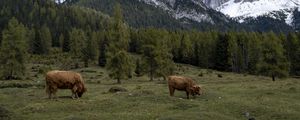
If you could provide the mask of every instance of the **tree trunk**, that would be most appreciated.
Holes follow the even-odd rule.
[[[150,66],[150,81],[153,81],[153,74],[154,70],[153,69],[153,65],[151,61]]]
[[[85,67],[86,67],[90,66],[88,64],[88,60],[86,60],[84,61]]]
[[[275,76],[276,75],[272,74],[272,81],[275,81]]]
[[[117,80],[118,85],[119,84],[121,84],[121,81],[119,77]]]
[[[150,81],[153,81],[153,77],[152,72],[150,76]]]

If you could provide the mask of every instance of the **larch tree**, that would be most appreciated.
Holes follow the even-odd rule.
[[[286,38],[285,40],[284,38],[283,44],[285,51],[285,55],[290,62],[291,64],[290,69],[290,73],[295,75],[297,71],[295,70],[300,68],[295,68],[300,65],[296,65],[299,64],[299,61],[297,60],[299,56],[297,54],[299,46],[299,40],[296,34],[294,33],[289,33],[287,37]]]
[[[272,32],[268,32],[270,33],[264,33],[263,35],[263,39],[261,47],[261,55],[258,63],[257,66],[259,73],[271,77],[274,82],[276,78],[277,77],[284,77],[288,76],[289,69],[289,65],[290,65],[287,59],[284,55],[284,49],[281,43],[283,42]]]
[[[78,68],[79,66],[79,62],[82,58],[83,59],[85,53],[84,49],[85,50],[86,41],[87,39],[86,35],[84,31],[80,29],[73,28],[69,34],[70,38],[70,45],[69,43],[70,48],[70,52],[75,62],[75,68]]]
[[[85,47],[83,49],[83,60],[86,68],[87,66],[88,68],[89,62],[92,62],[96,60],[97,59],[98,51],[98,37],[99,39],[97,32],[93,32],[92,31],[91,36],[89,39],[87,39]]]
[[[131,56],[127,52],[129,44],[129,36],[128,27],[124,24],[123,19],[123,17],[120,4],[118,2],[115,6],[114,11],[114,20],[108,32],[109,36],[109,42],[106,55],[107,57],[107,61],[106,68],[107,68],[109,72],[109,76],[114,79],[117,79],[117,83],[119,84],[121,83],[121,79],[125,79],[129,77],[133,70],[133,65]]]
[[[0,50],[0,62],[1,76],[5,79],[9,80],[14,79],[21,79],[25,76],[26,70],[25,64],[28,50],[26,33],[26,29],[23,25],[23,24],[18,22],[17,18],[12,18],[9,22],[7,28],[3,31],[2,36],[2,40]]]
[[[39,38],[41,39],[41,43],[39,47],[41,48],[40,51],[41,49],[40,53],[43,54],[48,54],[50,51],[51,46],[52,48],[52,38],[50,30],[46,25],[43,25],[41,28],[40,32],[39,30],[40,34],[39,32],[40,37]]]
[[[165,80],[167,76],[172,74],[174,70],[174,62],[172,61],[173,57],[172,53],[171,55],[171,50],[167,43],[168,41],[168,32],[161,30],[148,29],[144,35],[143,42],[144,40],[144,44],[142,47],[143,52],[142,56],[144,64],[143,67],[143,71],[149,74],[150,80],[151,81],[153,81],[154,77],[163,77]]]

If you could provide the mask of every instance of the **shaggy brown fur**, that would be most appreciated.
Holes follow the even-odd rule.
[[[72,99],[81,97],[84,92],[86,92],[86,89],[84,85],[84,82],[80,74],[75,72],[69,71],[61,71],[55,70],[47,73],[46,76],[45,81],[46,79],[46,92],[51,100],[53,94],[55,98],[56,96],[57,89],[71,89],[72,93]]]
[[[189,95],[191,94],[193,96],[197,95],[201,95],[202,93],[201,87],[196,85],[196,83],[190,78],[179,76],[169,76],[168,79],[168,84],[169,88],[170,96],[173,96],[175,91],[175,89],[181,91],[186,91],[187,99],[189,99]]]

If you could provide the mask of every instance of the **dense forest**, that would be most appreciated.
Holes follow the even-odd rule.
[[[168,30],[161,28],[152,27],[148,28],[134,28],[124,22],[124,18],[120,4],[116,4],[113,11],[112,17],[95,10],[76,6],[59,5],[49,0],[25,0],[4,1],[0,1],[0,29],[1,33],[0,46],[0,61],[1,77],[5,79],[23,79],[26,74],[26,65],[32,55],[49,55],[55,50],[68,55],[65,59],[71,59],[71,64],[74,68],[87,67],[91,64],[95,64],[107,68],[112,78],[117,79],[120,84],[122,79],[125,79],[133,75],[149,74],[151,81],[156,77],[164,77],[174,73],[175,66],[174,62],[194,65],[203,68],[240,73],[271,76],[274,80],[278,77],[286,77],[290,75],[300,75],[299,68],[300,70],[300,34],[293,32],[288,33],[266,32],[226,31],[228,32],[212,30],[203,31],[178,29],[176,30]],[[60,69],[71,69],[69,66]],[[136,55],[140,57],[134,57]]]

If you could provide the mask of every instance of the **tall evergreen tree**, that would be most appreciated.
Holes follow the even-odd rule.
[[[94,31],[91,35],[91,38],[89,39],[87,39],[85,48],[83,50],[83,60],[85,64],[85,67],[88,67],[88,63],[91,61],[95,61],[97,59],[98,51],[98,43],[97,45],[98,39],[98,34],[95,32]]]
[[[43,54],[48,54],[50,50],[50,49],[52,46],[52,38],[51,33],[49,29],[46,25],[44,25],[41,27],[40,34],[39,32],[40,37],[38,37],[42,40],[40,40],[41,42],[39,47],[41,48],[40,51],[41,49],[40,53]]]
[[[216,49],[215,53],[216,51],[214,58],[215,56],[214,63],[215,61],[214,67],[216,70],[227,71],[228,71],[230,67],[229,60],[229,56],[228,49],[229,45],[228,41],[229,37],[228,34],[219,34],[218,40],[216,44]]]
[[[131,74],[133,70],[132,67],[133,67],[132,60],[128,53],[127,54],[129,39],[129,35],[127,26],[124,24],[121,9],[121,7],[119,3],[117,3],[114,9],[114,19],[113,24],[112,24],[108,34],[110,34],[109,41],[107,56],[107,62],[106,67],[109,71],[110,77],[111,77],[118,80],[117,81],[120,85],[122,79],[128,78],[130,76],[127,74]]]
[[[257,64],[261,55],[261,45],[262,39],[261,34],[255,33],[256,32],[252,32],[250,33],[249,33],[247,37],[249,37],[249,46],[248,44],[249,53],[248,62],[247,69],[248,67],[247,71],[252,74],[258,74],[256,73],[258,68],[257,69]]]
[[[182,61],[180,62],[186,63],[190,63],[191,61],[191,56],[193,47],[190,39],[190,35],[188,33],[184,33],[182,36],[180,43],[180,46],[178,50],[180,60]]]
[[[289,33],[286,39],[283,39],[286,41],[283,41],[283,45],[285,50],[285,55],[287,58],[289,62],[290,60],[291,65],[290,72],[292,74],[296,74],[296,72],[297,72],[295,67],[297,67],[297,63],[298,65],[300,61],[297,61],[297,56],[298,58],[297,54],[299,46],[300,48],[299,44],[299,40],[296,34],[294,33]]]
[[[120,84],[121,84],[121,79],[127,78],[129,77],[128,74],[132,69],[132,59],[125,50],[121,50],[120,51],[111,56],[107,62],[107,66],[106,66],[109,72],[109,76],[113,78],[113,79],[117,79],[117,83]]]
[[[174,64],[172,60],[173,57],[171,53],[171,50],[167,43],[168,41],[168,37],[169,37],[167,32],[163,30],[148,29],[144,35],[143,40],[144,42],[142,48],[143,50],[143,54],[144,68],[143,68],[146,73],[149,73],[150,81],[153,81],[154,77],[163,77],[164,79],[173,72],[174,68],[173,69]]]
[[[2,36],[2,41],[0,49],[0,62],[1,76],[8,80],[15,79],[19,79],[25,76],[26,70],[25,64],[26,60],[28,46],[27,48],[27,42],[26,29],[23,25],[23,24],[18,22],[17,18],[12,18],[9,22],[7,28],[3,31]]]
[[[136,61],[136,65],[134,66],[136,66],[135,71],[134,71],[137,76],[138,77],[142,76],[142,68],[141,59],[138,58]]]
[[[101,39],[102,38],[99,43],[99,50],[98,54],[99,52],[98,59],[98,65],[104,67],[105,67],[106,63],[106,55],[108,43],[108,38],[109,40],[108,35],[110,35],[106,32],[103,34],[102,35]]]
[[[79,61],[84,58],[86,41],[87,39],[85,32],[81,29],[79,29],[73,28],[69,34],[70,38],[70,52],[73,58],[75,63],[75,67],[78,68],[79,66]]]
[[[275,78],[278,77],[284,77],[288,76],[289,67],[289,63],[287,59],[284,55],[284,49],[281,43],[282,41],[272,32],[268,32],[270,33],[264,33],[264,38],[262,44],[262,49],[261,54],[262,52],[258,65],[257,63],[258,67],[259,73],[272,77],[272,80],[275,81]]]

